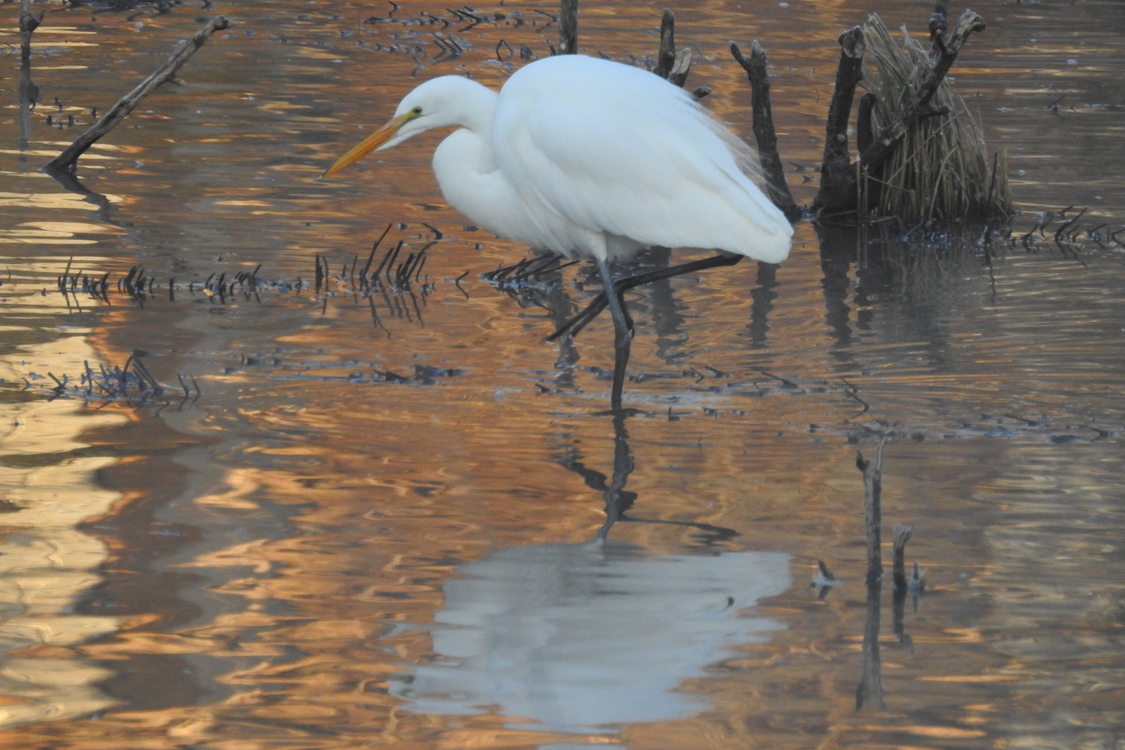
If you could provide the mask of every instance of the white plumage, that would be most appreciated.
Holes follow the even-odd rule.
[[[391,120],[339,159],[324,175],[329,177],[373,150],[390,147],[433,128],[457,127],[434,151],[433,170],[447,203],[477,224],[503,237],[567,256],[592,258],[597,264],[615,326],[615,365],[611,407],[619,410],[632,330],[620,293],[636,283],[676,274],[678,267],[615,282],[607,264],[646,246],[705,248],[776,264],[788,256],[792,233],[790,221],[764,196],[753,150],[714,119],[680,88],[644,70],[610,61],[578,55],[562,55],[533,62],[513,74],[498,93],[465,77],[447,76],[424,82],[404,97]],[[561,330],[580,328],[601,310],[596,301]],[[739,258],[721,254],[710,260],[728,264]],[[707,267],[707,260],[684,265],[685,270]]]
[[[617,259],[648,245],[717,249],[776,264],[787,256],[792,232],[790,223],[761,191],[751,149],[717,122],[683,90],[639,68],[588,56],[562,55],[535,61],[513,74],[499,94],[467,78],[446,75],[421,84],[403,99],[391,121],[339,160],[325,175],[332,175],[372,150],[388,148],[429,129],[460,126],[435,149],[433,171],[447,203],[472,221],[502,237],[573,257]]]

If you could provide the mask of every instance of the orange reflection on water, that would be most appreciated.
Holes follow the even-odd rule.
[[[491,47],[499,37],[543,49],[556,30],[548,21],[459,32],[470,52],[446,63],[374,50],[413,34],[432,45],[430,30],[357,22],[371,10],[357,2],[325,25],[291,21],[310,9],[283,4],[244,8],[254,28],[285,26],[286,35],[249,34],[215,41],[192,64],[194,86],[164,97],[126,136],[140,166],[86,173],[100,189],[128,185],[132,207],[115,206],[130,256],[168,276],[205,278],[221,262],[285,280],[309,275],[315,253],[362,260],[383,225],[403,219],[465,236],[434,246],[432,296],[363,298],[337,278],[323,299],[294,295],[128,300],[70,315],[59,294],[23,299],[23,312],[40,303],[58,317],[21,321],[24,335],[80,324],[105,362],[121,364],[135,347],[148,348],[163,383],[182,371],[199,377],[204,396],[196,403],[139,409],[126,428],[56,406],[37,453],[11,461],[19,472],[46,461],[82,472],[96,502],[67,491],[102,543],[60,558],[51,543],[80,548],[50,515],[26,565],[67,562],[67,573],[51,571],[38,621],[60,620],[84,586],[92,614],[41,633],[21,622],[22,656],[45,686],[60,657],[82,690],[55,689],[67,709],[120,699],[121,708],[89,721],[42,722],[7,733],[23,746],[166,748],[170,743],[217,747],[530,747],[556,740],[644,748],[919,745],[1000,746],[1015,704],[1049,708],[1059,687],[1108,686],[1071,705],[1112,710],[1116,591],[1106,570],[1115,510],[1105,473],[1085,479],[1076,468],[1115,465],[1115,437],[1075,450],[1041,436],[965,436],[994,406],[1030,418],[1073,415],[1076,402],[1112,409],[1120,371],[1114,336],[1089,328],[1096,299],[1114,333],[1118,299],[1070,258],[1016,258],[991,281],[973,253],[926,261],[874,260],[876,246],[844,233],[835,245],[802,226],[793,256],[769,279],[750,265],[629,294],[638,323],[627,400],[645,410],[617,436],[603,409],[610,357],[608,323],[598,320],[575,344],[543,342],[556,311],[521,307],[476,278],[480,270],[521,257],[525,249],[469,231],[442,203],[426,165],[436,137],[403,145],[345,183],[325,185],[314,178],[363,121],[379,121],[420,77],[466,70],[496,86],[507,73]],[[447,676],[462,639],[526,633],[458,619],[457,593],[513,622],[572,581],[527,578],[531,591],[505,600],[480,595],[481,569],[549,550],[585,551],[606,519],[606,490],[616,481],[635,501],[609,536],[667,564],[683,555],[721,565],[748,551],[791,556],[795,585],[729,617],[733,641],[667,692],[706,706],[691,716],[565,733],[515,727],[536,718],[517,701],[452,706],[471,715],[452,716],[418,699],[420,677]],[[733,10],[721,2],[681,11],[680,41],[703,52],[692,81],[720,86],[709,105],[746,128],[744,79],[724,56],[729,34],[762,36],[773,60],[775,104],[793,182],[810,175],[818,155],[839,30],[866,11],[844,1]],[[856,715],[854,703],[863,599],[859,489],[852,438],[879,421],[904,423],[922,437],[888,447],[886,518],[920,525],[911,550],[938,584],[907,621],[913,644],[883,631],[889,711]],[[584,17],[584,47],[624,58],[654,51],[655,10],[605,6]],[[1058,611],[1080,628],[1082,654],[1036,697],[1056,661],[1047,637],[1063,628]],[[62,241],[35,266],[14,263],[16,289],[50,287],[69,253]],[[678,620],[693,597],[680,592],[621,629],[624,640],[643,640],[656,619]],[[52,343],[33,353],[34,368],[74,373],[93,352]],[[37,214],[19,226],[96,238],[117,253],[119,237]],[[12,190],[11,209],[91,208],[68,194],[29,199]],[[842,579],[823,601],[804,583],[822,557]],[[571,271],[556,283],[579,305],[597,291],[587,276]],[[756,642],[739,627],[759,614],[784,626]],[[489,658],[532,662],[525,645],[504,649],[498,641]],[[124,26],[104,34],[139,45],[149,40]],[[94,452],[73,436],[90,425],[100,428]],[[186,16],[170,13],[160,19],[165,34]],[[74,262],[87,270],[108,264],[92,256]],[[466,296],[447,280],[466,272]],[[601,569],[633,583],[610,559]],[[1035,97],[1035,86],[1023,84],[1012,96]],[[476,673],[470,695],[490,681]]]
[[[84,235],[112,233],[103,226],[73,222],[29,222],[0,230],[0,243],[49,245],[54,246],[87,245],[96,244],[99,240]]]
[[[0,706],[0,726],[70,718],[105,709],[116,702],[97,687],[111,672],[90,662],[81,646],[120,627],[120,617],[77,614],[74,605],[98,580],[98,569],[108,557],[103,541],[78,529],[83,520],[106,512],[120,497],[119,493],[97,487],[92,477],[115,461],[112,457],[85,453],[88,446],[79,436],[82,431],[121,423],[125,419],[119,414],[106,414],[80,420],[73,419],[82,406],[72,401],[4,400],[0,402],[0,480],[6,512],[0,518],[0,607],[4,612],[0,635],[5,655],[1,672],[5,699]],[[83,336],[67,336],[43,344],[22,346],[22,356],[39,366],[66,372],[77,361],[94,356]],[[11,360],[0,360],[0,378],[10,382],[25,377],[23,372],[13,370]]]
[[[97,210],[96,206],[86,201],[83,196],[57,190],[48,192],[36,193],[22,193],[0,192],[0,206],[8,208],[33,208],[51,211],[57,210],[80,211],[85,212]],[[102,234],[111,230],[103,224],[88,224],[82,223],[82,231],[94,234]],[[120,198],[110,196],[109,201],[114,202],[120,202]],[[34,222],[37,224],[54,222]],[[64,222],[69,225],[76,222]]]

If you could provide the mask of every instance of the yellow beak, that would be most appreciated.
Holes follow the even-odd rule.
[[[321,175],[321,179],[328,178],[332,176],[381,146],[391,139],[407,121],[415,116],[415,112],[409,111],[394,118],[372,133],[341,157]]]

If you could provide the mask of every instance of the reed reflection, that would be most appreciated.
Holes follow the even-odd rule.
[[[892,342],[900,336],[925,342],[924,356],[928,369],[938,372],[950,371],[956,363],[948,361],[952,335],[949,323],[966,293],[966,280],[979,276],[979,267],[966,271],[978,242],[967,227],[963,237],[915,235],[906,236],[896,227],[887,224],[867,226],[815,224],[820,246],[825,324],[834,344],[833,354],[844,368],[863,369],[865,363],[856,360],[859,338],[875,333]],[[873,320],[880,307],[887,316],[879,325]],[[991,258],[991,248],[986,248],[985,263]]]
[[[93,477],[115,464],[115,459],[91,448],[84,434],[122,422],[120,415],[85,413],[72,402],[15,397],[9,389],[0,396],[0,484],[3,488],[0,529],[0,729],[43,720],[65,721],[113,706],[116,702],[102,683],[112,676],[110,670],[89,656],[84,644],[118,631],[123,619],[116,611],[86,611],[78,604],[89,589],[102,578],[102,568],[111,552],[102,540],[79,527],[84,519],[104,513],[122,498],[120,493],[93,485]],[[0,357],[0,382],[14,382],[26,361],[61,364],[92,355],[82,336],[58,334],[41,325],[35,329],[44,341],[20,343]],[[46,316],[33,319],[38,325]]]
[[[577,314],[578,307],[565,290],[563,270],[577,261],[566,261],[551,253],[534,251],[526,259],[516,264],[499,268],[495,271],[484,274],[484,278],[490,281],[507,294],[523,308],[539,307],[547,311],[549,320],[554,330],[558,330]],[[556,371],[555,382],[559,388],[574,389],[574,368],[580,357],[574,338],[569,335],[558,338],[558,356],[555,367]]]

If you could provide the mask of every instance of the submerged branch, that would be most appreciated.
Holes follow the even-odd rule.
[[[887,437],[884,433],[877,444],[875,457],[872,461],[864,458],[863,454],[857,451],[856,467],[862,472],[864,485],[864,509],[867,546],[867,582],[871,584],[880,580],[883,569],[881,555],[881,528],[882,458]]]
[[[578,5],[577,0],[561,0],[559,20],[559,54],[573,54],[577,52],[578,29]]]
[[[176,73],[215,31],[228,28],[230,24],[225,16],[215,16],[191,38],[180,42],[167,61],[111,107],[98,121],[83,133],[61,153],[44,166],[44,170],[50,173],[72,173],[76,168],[78,158],[92,145],[111,130],[122,120],[150,93],[161,85],[173,79]]]

